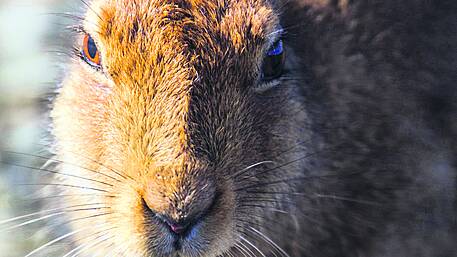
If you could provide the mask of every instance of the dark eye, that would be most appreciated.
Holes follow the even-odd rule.
[[[96,68],[100,68],[101,66],[101,61],[100,54],[95,43],[95,42],[92,37],[88,34],[86,34],[83,40],[83,47],[81,51],[82,56],[85,61],[90,65]]]
[[[262,80],[267,82],[276,79],[282,75],[285,57],[282,40],[277,40],[271,47],[268,51],[263,61],[262,70]]]

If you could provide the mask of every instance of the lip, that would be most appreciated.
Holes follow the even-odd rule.
[[[205,245],[209,242],[203,242],[204,238],[204,232],[202,232],[205,223],[220,203],[222,195],[220,192],[215,194],[213,200],[208,208],[198,216],[188,221],[184,224],[178,224],[182,226],[186,226],[186,232],[178,233],[172,229],[169,218],[152,210],[148,205],[146,201],[142,198],[142,202],[143,208],[148,219],[152,221],[160,228],[161,234],[156,236],[162,237],[163,236],[166,241],[162,241],[162,245],[155,249],[160,249],[165,256],[178,257],[187,256],[187,251],[193,251],[192,249],[197,245]],[[164,242],[168,241],[168,243]]]

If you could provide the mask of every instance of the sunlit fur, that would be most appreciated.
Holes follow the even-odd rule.
[[[61,174],[54,179],[65,196],[52,203],[68,208],[67,218],[75,251],[80,251],[79,256],[185,257],[244,256],[346,256],[418,256],[452,256],[455,236],[455,162],[456,150],[455,99],[456,47],[455,28],[455,4],[426,1],[343,1],[182,0],[170,1],[148,0],[94,0],[89,4],[78,43],[87,32],[94,38],[101,55],[102,70],[97,70],[78,59],[71,63],[52,111],[53,129]],[[284,37],[286,61],[284,74],[271,88],[259,90],[262,60],[270,45],[280,36]],[[179,249],[173,248],[170,230],[155,217],[154,213],[177,219],[199,217],[194,234],[183,241]]]

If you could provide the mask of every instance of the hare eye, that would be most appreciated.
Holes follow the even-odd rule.
[[[90,65],[96,68],[100,68],[101,66],[101,61],[100,54],[95,43],[95,42],[92,37],[88,34],[86,34],[83,40],[83,48],[81,52],[83,59]]]
[[[282,75],[284,64],[285,57],[282,40],[277,40],[268,51],[263,61],[262,68],[262,75],[261,79],[266,82],[276,79]]]

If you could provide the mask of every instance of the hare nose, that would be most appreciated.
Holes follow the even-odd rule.
[[[200,225],[213,210],[218,198],[215,188],[209,181],[205,181],[205,186],[198,191],[194,189],[190,190],[184,189],[175,193],[170,197],[160,198],[161,193],[154,188],[147,192],[143,198],[143,204],[155,220],[161,223],[161,227],[168,230],[169,233],[180,238],[185,238],[193,233],[197,233],[200,229],[194,229]],[[187,192],[193,192],[191,194]]]
[[[208,206],[206,206],[199,211],[191,213],[184,217],[177,219],[172,218],[168,213],[160,214],[154,214],[162,223],[162,224],[166,226],[172,234],[182,237],[186,237],[193,228],[203,220],[204,220],[206,216],[210,214],[216,199],[212,199]]]

